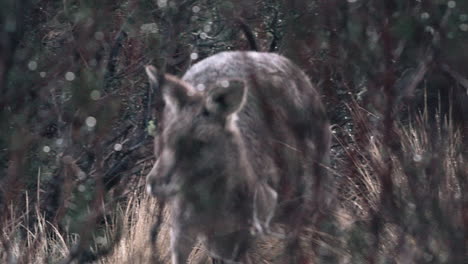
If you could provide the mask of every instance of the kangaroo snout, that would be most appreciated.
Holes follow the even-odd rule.
[[[147,193],[153,196],[161,198],[168,198],[176,195],[179,191],[179,190],[175,184],[166,184],[160,185],[162,184],[158,184],[154,181],[152,181],[147,183],[146,187]]]
[[[174,179],[175,164],[174,164],[172,155],[166,151],[164,151],[160,158],[156,161],[153,167],[146,177],[147,186],[146,187],[148,193],[156,197],[167,197],[175,195],[177,193],[177,189]]]

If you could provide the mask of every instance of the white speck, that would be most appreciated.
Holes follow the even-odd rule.
[[[35,61],[30,61],[28,64],[28,68],[32,71],[36,70],[38,65],[37,66],[37,62]]]
[[[468,24],[462,23],[464,24],[460,24],[459,27],[460,30],[465,32],[468,31]]]
[[[350,3],[354,3],[358,0],[346,0]]]
[[[68,81],[73,81],[76,77],[74,73],[72,72],[67,72],[65,75],[65,79]]]
[[[56,145],[61,146],[63,144],[64,140],[61,138],[60,138],[56,140],[55,143]]]
[[[191,53],[190,56],[191,59],[194,60],[198,59],[198,54],[196,53]]]
[[[39,73],[40,77],[44,78],[46,76],[46,72],[41,72]]]
[[[448,5],[449,8],[455,8],[456,6],[456,2],[454,1],[448,1],[447,5]]]
[[[98,31],[94,33],[94,38],[99,41],[105,40],[104,39],[104,33],[100,31]]]
[[[209,32],[211,31],[211,26],[212,25],[208,24],[203,27],[203,31],[208,33]]]
[[[90,18],[87,19],[86,22],[90,27],[93,23],[94,25],[94,19],[90,17]]]
[[[199,6],[193,6],[192,9],[193,12],[196,13],[197,13],[201,10]]]
[[[431,34],[434,34],[434,28],[430,26],[426,26],[425,29],[425,31]]]
[[[148,33],[153,33],[153,34],[158,32],[158,27],[156,23],[147,23],[149,24],[145,24],[141,25],[140,30],[143,33],[150,34]]]
[[[206,88],[204,84],[198,84],[197,83],[196,88],[198,91],[202,91],[206,89],[204,88]]]
[[[422,156],[418,154],[416,154],[413,156],[413,160],[416,162],[420,162],[422,160]]]
[[[429,19],[430,15],[428,14],[430,13],[425,12],[421,13],[421,16],[420,16],[422,20],[426,20]]]
[[[209,36],[204,32],[203,31],[200,35],[200,36],[201,39],[205,39]]]
[[[327,49],[329,46],[327,42],[326,41],[322,41],[324,42],[321,42],[320,47],[322,49]]]
[[[152,189],[150,184],[147,184],[146,186],[146,190],[148,194],[151,194]]]
[[[46,145],[46,146],[43,147],[43,152],[48,153],[49,153],[51,149],[50,148],[50,147]]]
[[[95,243],[102,245],[106,245],[108,242],[107,238],[103,236],[99,237],[97,237],[95,241],[97,242]]]
[[[82,184],[81,183],[78,187],[78,191],[80,192],[84,192],[86,189],[86,187]]]
[[[96,100],[95,101],[100,99],[101,95],[100,96],[100,91],[98,90],[94,90],[90,93],[90,97],[92,100]]]
[[[121,151],[122,149],[122,145],[118,143],[114,145],[114,150],[117,151]]]
[[[96,126],[97,122],[96,118],[92,116],[90,116],[86,118],[85,122],[87,126],[91,128]]]
[[[158,0],[157,3],[158,7],[163,8],[167,6],[167,0]]]
[[[193,89],[188,89],[187,91],[187,95],[190,96],[194,96],[196,93],[197,92]]]
[[[225,88],[229,87],[229,81],[225,80],[224,80],[222,81],[221,81],[220,85]]]
[[[77,175],[78,179],[80,180],[84,180],[86,177],[86,173],[82,172],[84,171],[79,171]]]

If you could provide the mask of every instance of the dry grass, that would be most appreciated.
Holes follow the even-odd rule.
[[[406,124],[395,125],[392,132],[399,146],[389,146],[379,130],[368,127],[358,140],[356,135],[349,134],[340,141],[343,152],[335,157],[337,178],[340,185],[334,219],[328,223],[333,231],[328,233],[314,228],[306,228],[301,235],[300,245],[311,263],[383,263],[388,260],[397,263],[453,263],[463,258],[464,247],[461,235],[464,231],[462,209],[466,183],[467,166],[462,151],[462,136],[449,119],[438,116],[430,123],[427,113],[415,116]],[[110,242],[118,231],[118,222],[121,226],[122,237],[109,254],[96,262],[105,264],[126,263],[170,263],[169,212],[164,211],[155,246],[150,242],[151,229],[159,210],[157,202],[145,194],[134,192],[129,194],[127,201],[119,205],[111,214],[114,219],[104,224],[104,237],[94,237],[95,248]],[[65,259],[78,239],[77,235],[66,237],[45,220],[38,208],[27,209],[27,213],[18,216],[13,209],[8,224],[1,229],[8,252],[0,252],[0,263],[52,263]],[[253,263],[289,263],[286,257],[286,244],[284,239],[270,236],[257,239],[248,254]],[[190,263],[211,263],[201,244],[193,250]],[[353,119],[357,125],[363,114],[354,109]],[[391,172],[391,182],[385,181],[385,172]],[[281,226],[275,226],[274,231],[285,234]]]
[[[152,245],[150,237],[152,226],[155,222],[159,207],[155,200],[149,197],[145,194],[133,193],[129,201],[117,217],[124,219],[123,224],[124,228],[122,231],[124,235],[115,248],[113,253],[99,262],[104,264],[127,263],[148,263],[154,258],[164,263],[169,263],[170,258],[169,249],[170,241],[168,229],[169,225],[167,219],[169,215],[166,209],[163,214],[163,221],[159,230],[155,247],[151,246]],[[112,237],[115,227],[110,224],[107,228],[109,240]]]
[[[9,250],[0,253],[0,263],[52,263],[64,258],[70,253],[70,245],[77,243],[77,237],[72,235],[68,237],[64,237],[52,224],[46,221],[44,216],[38,208],[34,208],[30,211],[28,210],[23,214],[17,215],[12,205],[9,219],[6,226],[3,226],[1,230],[3,238],[5,238],[2,242]],[[25,226],[27,222],[32,222],[31,226]]]
[[[435,263],[449,263],[452,254],[457,254],[450,246],[450,230],[460,228],[462,187],[458,173],[466,166],[460,148],[462,142],[460,133],[448,119],[435,118],[438,125],[430,124],[426,112],[410,120],[407,125],[399,124],[395,127],[395,134],[401,142],[401,152],[391,151],[376,131],[370,130],[365,146],[353,141],[342,147],[347,151],[338,163],[339,178],[343,179],[346,192],[340,192],[339,199],[344,202],[336,208],[336,228],[341,231],[335,235],[319,234],[313,229],[307,229],[302,234],[302,248],[311,250],[306,255],[311,259],[318,259],[312,247],[322,247],[334,254],[339,263],[368,263],[374,260],[393,260],[399,263],[418,263],[422,260],[431,260]],[[124,218],[136,220],[130,223],[127,236],[121,243],[114,254],[105,263],[128,263],[136,258],[142,263],[148,261],[152,251],[148,251],[149,247],[148,236],[150,226],[154,219],[153,213],[148,213],[148,208],[154,208],[154,201],[143,196],[140,202],[129,206],[125,214],[132,216]],[[285,256],[285,241],[276,237],[265,237],[257,240],[249,253],[253,263],[288,263]],[[169,263],[167,221],[162,227],[158,241],[159,254],[162,258],[162,263]],[[393,193],[385,193],[380,176],[387,166],[391,168]],[[191,263],[207,263],[208,259],[200,244],[194,251]],[[377,231],[373,227],[377,218],[380,227]],[[385,204],[386,199],[391,199],[395,206]],[[361,244],[364,248],[356,249],[354,243]],[[283,231],[280,226],[275,228],[279,233]],[[438,226],[437,223],[445,223],[447,226]],[[414,193],[416,189],[420,189],[419,193]],[[423,229],[430,225],[430,230]],[[351,175],[345,172],[354,171]],[[426,221],[434,221],[427,225]],[[434,204],[428,207],[427,203]]]
[[[358,142],[354,135],[349,135],[353,140],[343,146],[345,152],[338,165],[343,180],[341,214],[346,217],[338,224],[343,230],[346,249],[352,257],[349,263],[371,263],[383,261],[394,261],[398,263],[461,263],[465,251],[462,237],[456,234],[463,233],[465,229],[463,221],[463,197],[465,192],[467,167],[463,151],[463,142],[461,133],[455,127],[450,118],[438,115],[431,121],[426,111],[411,118],[406,124],[396,124],[391,129],[391,139],[384,137],[385,130],[371,129],[366,125]],[[354,108],[354,121],[364,115]]]

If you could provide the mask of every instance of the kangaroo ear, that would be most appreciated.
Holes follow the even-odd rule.
[[[260,183],[256,186],[254,195],[253,216],[253,220],[254,226],[257,231],[261,233],[268,233],[269,225],[274,215],[276,209],[277,203],[277,192],[266,183]]]
[[[210,91],[206,100],[206,109],[211,113],[222,117],[226,117],[229,115],[234,113],[239,110],[242,106],[245,100],[246,94],[246,88],[244,82],[236,80],[229,81],[225,80],[218,85]]]
[[[145,65],[145,70],[148,77],[151,88],[155,88],[158,87],[159,82],[158,81],[158,75],[157,71],[155,67],[151,65],[147,65],[146,67]]]
[[[154,66],[149,65],[144,68],[149,79],[149,84],[154,91],[156,87],[161,86],[162,98],[163,96],[165,104],[173,108],[176,107],[181,107],[187,103],[191,95],[195,94],[195,89],[189,84],[183,81],[177,77],[170,74],[159,74]]]
[[[163,94],[164,100],[167,106],[178,109],[186,105],[189,101],[191,96],[195,94],[195,89],[189,84],[183,81],[177,77],[169,74],[164,74]]]

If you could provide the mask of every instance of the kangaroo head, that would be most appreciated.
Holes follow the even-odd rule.
[[[166,196],[195,185],[202,181],[210,182],[223,181],[227,182],[226,175],[236,171],[240,165],[240,151],[239,136],[234,124],[236,113],[242,108],[246,95],[246,88],[242,81],[224,80],[220,82],[204,84],[207,88],[203,91],[199,91],[191,85],[171,75],[165,75],[161,91],[165,105],[162,116],[163,121],[161,133],[158,137],[159,148],[158,159],[147,177],[148,189],[154,195]],[[150,81],[156,80],[154,72],[147,69]]]

